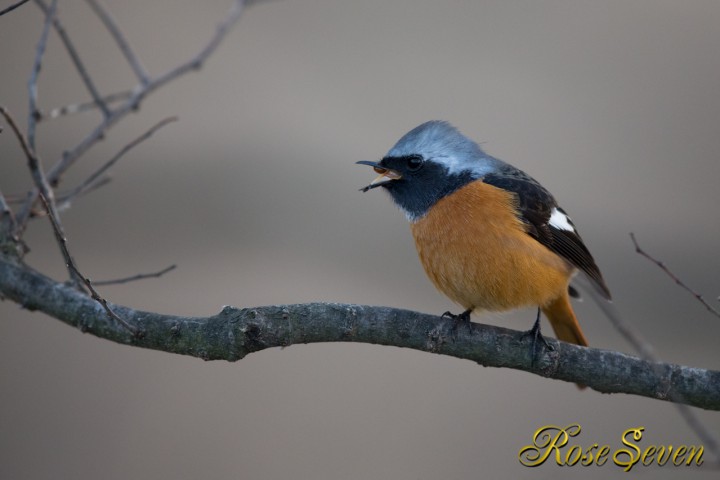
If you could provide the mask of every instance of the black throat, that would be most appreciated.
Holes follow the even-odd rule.
[[[416,221],[425,216],[429,210],[436,202],[471,182],[475,179],[469,171],[465,171],[452,175],[448,173],[445,167],[439,164],[428,162],[421,171],[405,176],[398,180],[382,185],[391,195],[394,201],[406,214],[410,221]]]

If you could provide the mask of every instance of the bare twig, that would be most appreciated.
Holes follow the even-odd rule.
[[[38,117],[37,98],[37,88],[38,78],[41,68],[42,58],[44,54],[48,38],[49,30],[56,13],[57,7],[57,0],[53,0],[52,4],[45,12],[46,17],[40,38],[37,45],[35,58],[28,83],[29,102],[28,125],[28,141],[31,148],[35,150],[35,134]]]
[[[72,201],[106,185],[112,181],[112,177],[105,176],[88,185],[80,192],[55,192],[56,201],[56,205],[59,212],[69,208]],[[26,200],[28,193],[23,194],[10,194],[6,196],[6,200],[9,205],[24,203]],[[41,210],[33,209],[31,212],[31,217],[35,218],[44,216],[46,214]]]
[[[48,172],[48,177],[53,184],[57,182],[60,176],[83,154],[101,138],[109,128],[126,115],[138,108],[143,99],[148,95],[173,80],[194,69],[198,69],[215,50],[228,33],[230,29],[240,18],[243,11],[244,0],[235,0],[229,12],[216,28],[216,32],[196,56],[163,74],[154,78],[146,85],[135,89],[132,96],[123,104],[113,111],[112,115],[104,120],[77,145],[72,149],[66,152],[62,156]]]
[[[91,298],[99,303],[103,308],[109,317],[116,321],[136,337],[142,337],[143,334],[141,330],[128,322],[114,312],[110,307],[106,299],[99,295],[88,278],[82,275],[71,256],[67,244],[67,240],[58,221],[56,216],[53,211],[51,203],[46,198],[42,192],[39,197],[45,207],[52,225],[54,233],[66,261],[66,265],[73,273],[78,278],[79,278],[90,293]]]
[[[39,193],[39,197],[47,213],[66,265],[69,271],[71,279],[80,281],[87,289],[93,299],[101,304],[109,316],[118,322],[135,336],[139,336],[143,333],[136,327],[130,324],[116,314],[109,306],[107,301],[97,293],[88,278],[84,277],[77,267],[67,247],[67,240],[59,219],[54,202],[53,191],[48,183],[38,157],[30,146],[11,115],[6,108],[0,106],[0,111],[16,135],[27,158],[30,170]]]
[[[215,34],[205,46],[194,58],[159,76],[153,83],[161,85],[191,70],[196,70],[200,69],[207,58],[213,53],[232,27],[239,19],[242,13],[245,2],[242,0],[236,0],[230,10],[225,19],[218,24]]]
[[[57,206],[59,212],[69,208],[74,200],[92,192],[108,184],[113,180],[107,176],[98,179],[85,187],[79,192],[67,192],[56,195],[57,197]]]
[[[56,185],[63,174],[83,154],[105,135],[106,131],[131,112],[137,109],[145,97],[166,84],[188,72],[199,68],[216,49],[231,29],[241,17],[245,4],[244,0],[235,0],[230,10],[217,27],[215,33],[204,47],[194,57],[163,74],[153,79],[146,85],[136,87],[130,97],[107,116],[83,139],[74,147],[63,154],[48,171],[47,176],[51,185]],[[18,214],[17,219],[20,228],[24,228],[39,193],[36,189],[29,195],[28,200]]]
[[[5,118],[17,138],[26,157],[31,175],[37,190],[39,191],[47,212],[53,220],[54,227],[58,230],[58,238],[64,238],[64,233],[59,221],[54,199],[54,193],[48,182],[40,161],[34,150],[20,130],[13,117],[6,108],[0,106],[0,112]],[[60,243],[61,250],[68,268],[71,280],[77,280],[74,270],[70,267],[72,261],[66,248]]]
[[[30,0],[22,0],[18,2],[9,6],[2,10],[0,10],[0,16],[1,16],[21,6],[29,1]]]
[[[52,22],[54,28],[61,40],[72,60],[72,61],[86,88],[95,102],[102,112],[105,118],[111,116],[111,111],[105,103],[89,74],[80,57],[78,52],[59,19],[55,16]],[[43,0],[35,0],[35,2],[42,11],[47,15],[49,8]]]
[[[636,252],[644,257],[653,263],[665,272],[675,283],[688,292],[698,301],[711,313],[720,319],[720,311],[717,310],[705,301],[704,297],[688,286],[666,266],[663,262],[658,260],[643,250],[636,239],[634,233],[630,233],[630,236],[635,247]]]
[[[97,0],[86,0],[91,8],[100,19],[113,37],[118,46],[130,65],[142,85],[147,85],[150,80],[150,76],[142,65],[139,59],[130,46],[108,10]]]
[[[158,278],[171,271],[178,267],[174,264],[159,271],[152,273],[137,274],[132,276],[116,279],[100,281],[95,281],[93,285],[114,285],[127,283],[150,278]]]
[[[23,134],[20,130],[14,118],[7,108],[0,106],[0,113],[4,118],[14,133],[28,161],[31,170],[36,170],[39,161],[27,138]],[[40,181],[41,185],[36,185],[36,188],[39,188],[47,197],[47,192],[52,190],[46,182]],[[42,175],[42,170],[39,174]]]
[[[70,202],[75,197],[83,193],[89,188],[93,187],[100,176],[110,168],[121,158],[128,152],[136,146],[149,138],[159,129],[170,123],[178,120],[178,117],[169,117],[162,120],[154,125],[144,133],[124,146],[124,147],[83,182],[78,186],[64,196],[64,202]]]

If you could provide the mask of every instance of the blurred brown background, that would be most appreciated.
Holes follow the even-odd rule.
[[[283,0],[252,6],[206,67],[147,98],[140,112],[117,127],[64,178],[64,187],[73,186],[125,144],[167,115],[181,118],[124,158],[113,171],[113,183],[74,204],[63,216],[72,251],[84,273],[96,280],[156,270],[176,262],[179,268],[164,278],[101,289],[111,301],[147,310],[188,315],[210,315],[226,304],[240,306],[317,301],[387,305],[439,313],[456,307],[433,289],[421,270],[404,217],[382,192],[357,192],[373,175],[353,161],[379,158],[410,128],[430,118],[448,119],[494,154],[529,172],[548,187],[571,214],[602,269],[620,309],[668,361],[718,370],[720,322],[634,251],[627,233],[634,231],[643,245],[714,303],[719,292],[720,62],[720,4],[714,0],[551,1]],[[617,466],[527,469],[519,464],[517,454],[541,425],[581,423],[580,444],[606,443],[619,448],[623,430],[644,425],[644,444],[699,444],[671,404],[623,395],[604,395],[519,372],[481,368],[467,361],[371,345],[301,345],[254,354],[235,364],[199,360],[116,345],[81,333],[53,319],[6,302],[0,304],[0,479],[193,479],[197,478],[430,479],[625,477]],[[208,39],[230,1],[106,1],[150,72],[157,74],[189,56]],[[0,19],[0,101],[24,120],[27,107],[26,86],[43,17],[32,3]],[[83,2],[61,2],[61,17],[104,94],[127,88],[134,78],[109,36]],[[39,98],[44,109],[89,98],[54,33],[43,66]],[[99,119],[95,112],[39,125],[40,152],[49,166]],[[64,267],[45,220],[38,220],[28,231],[29,263],[63,280]],[[14,138],[7,131],[0,135],[0,187],[5,194],[24,192],[30,181]],[[584,329],[593,346],[632,352],[590,300],[576,306]],[[517,329],[529,329],[534,313],[526,311],[481,319]],[[685,469],[635,467],[646,478],[677,478]],[[703,423],[720,436],[720,415],[699,411]],[[708,478],[718,473],[700,469],[695,478]]]

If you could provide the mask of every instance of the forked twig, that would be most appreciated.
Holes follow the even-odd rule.
[[[104,120],[79,143],[73,148],[63,153],[62,157],[48,170],[48,178],[52,184],[57,183],[61,175],[83,154],[99,140],[103,137],[106,131],[127,114],[137,109],[145,97],[164,85],[188,72],[199,68],[216,49],[235,23],[239,20],[244,9],[244,0],[235,0],[230,10],[222,21],[217,25],[215,33],[197,55],[164,73],[154,78],[146,85],[135,88],[131,97],[113,111],[112,115]]]
[[[72,198],[69,192],[55,192],[56,201],[56,205],[59,212],[69,208],[71,201],[83,196],[111,182],[112,178],[107,176],[98,179],[91,184],[86,186],[81,192],[75,194],[74,192]],[[28,194],[10,194],[6,196],[7,204],[19,204],[25,202]],[[44,216],[44,210],[39,212],[36,208],[31,211],[31,217],[37,217]]]
[[[62,211],[70,207],[72,202],[78,198],[82,197],[108,184],[113,180],[107,176],[98,179],[84,187],[80,192],[67,192],[58,194],[56,200],[58,211]],[[33,216],[37,216],[37,213],[33,213]]]
[[[0,107],[0,114],[2,114],[10,126],[19,142],[27,160],[29,169],[34,183],[41,195],[45,204],[46,210],[50,216],[54,218],[58,231],[58,236],[64,239],[64,233],[58,219],[58,215],[54,200],[54,195],[53,190],[48,183],[44,171],[41,166],[39,158],[27,139],[22,133],[10,112],[5,107]],[[69,267],[72,262],[66,249],[63,249],[61,244],[61,250],[68,268],[71,280],[77,280],[74,270]]]
[[[138,338],[142,338],[144,332],[137,327],[129,323],[114,312],[110,307],[106,299],[99,295],[93,286],[89,278],[83,276],[77,267],[70,254],[67,244],[67,240],[63,233],[55,215],[52,210],[51,205],[42,193],[38,195],[47,212],[55,235],[59,245],[67,262],[66,266],[73,272],[76,277],[80,279],[89,292],[92,299],[98,302],[103,308],[109,317],[115,320],[133,335]]]
[[[142,65],[139,59],[132,49],[110,13],[98,0],[86,0],[93,11],[103,23],[112,36],[142,85],[146,85],[150,80],[150,76]]]
[[[198,69],[217,48],[233,26],[240,18],[244,9],[245,0],[234,0],[231,8],[224,18],[218,25],[214,34],[195,56],[165,73],[153,78],[145,85],[140,85],[135,88],[129,98],[116,108],[74,147],[66,151],[62,155],[48,171],[47,176],[51,185],[57,185],[61,176],[81,156],[105,135],[106,131],[112,127],[121,119],[138,108],[145,97],[164,85],[190,71]],[[24,229],[38,196],[38,192],[35,188],[29,195],[27,200],[17,215],[18,230]],[[68,49],[68,44],[64,45]]]
[[[711,313],[720,319],[720,312],[706,302],[702,294],[700,294],[691,288],[686,284],[667,267],[662,261],[658,260],[646,252],[640,247],[635,235],[631,231],[630,236],[635,247],[636,252],[644,257],[653,263],[666,273],[675,283],[688,292],[698,301]]]
[[[76,49],[64,27],[57,17],[53,15],[52,25],[63,43],[72,61],[86,88],[99,108],[102,112],[105,118],[111,116],[111,111],[105,103],[97,88],[91,78]],[[43,0],[35,0],[35,2],[42,11],[47,15],[49,8]]]
[[[96,188],[98,178],[110,168],[121,158],[128,152],[136,146],[149,138],[157,131],[169,123],[179,120],[174,116],[163,119],[154,125],[144,133],[127,144],[117,153],[84,181],[74,189],[64,195],[63,202],[70,202],[74,198],[91,188]]]
[[[0,111],[14,132],[27,158],[30,171],[39,193],[39,197],[49,217],[57,242],[62,254],[67,268],[73,281],[78,281],[87,288],[92,298],[101,304],[109,316],[117,321],[135,336],[142,336],[141,330],[127,322],[112,311],[106,300],[97,293],[88,278],[84,277],[77,267],[67,247],[67,240],[58,218],[57,210],[54,203],[53,191],[49,184],[41,166],[39,159],[18,127],[12,116],[6,108],[0,106]]]

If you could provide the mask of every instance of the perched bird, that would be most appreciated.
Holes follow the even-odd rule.
[[[372,166],[379,176],[361,191],[383,187],[409,220],[420,260],[428,276],[438,289],[465,310],[459,315],[450,315],[460,321],[469,322],[471,312],[500,311],[537,305],[538,312],[533,329],[533,359],[536,339],[544,340],[540,332],[540,311],[544,313],[550,322],[558,339],[583,346],[589,345],[570,304],[570,294],[575,293],[569,282],[578,270],[586,274],[603,297],[609,300],[611,296],[599,269],[570,218],[546,189],[526,173],[488,154],[446,121],[430,121],[416,127],[401,138],[380,162],[362,161],[356,163]]]

